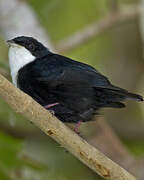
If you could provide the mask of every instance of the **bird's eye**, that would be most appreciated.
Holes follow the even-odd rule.
[[[30,50],[34,50],[35,48],[33,44],[29,44],[29,48]]]

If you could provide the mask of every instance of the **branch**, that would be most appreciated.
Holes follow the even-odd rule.
[[[60,121],[58,119],[36,102],[30,97],[29,96],[13,86],[12,84],[1,75],[0,76],[0,96],[18,113],[25,116],[28,119],[34,124],[38,127],[46,134],[50,136],[70,152],[75,156],[82,162],[105,179],[114,180],[136,180],[136,178],[134,177],[125,170],[109,159],[95,148],[94,147],[90,145],[71,130]]]
[[[122,21],[127,21],[136,17],[139,13],[139,9],[135,7],[136,8],[125,9],[127,10],[117,12],[115,15],[111,14],[111,13],[101,20],[100,21],[90,25],[84,29],[81,30],[76,33],[68,38],[59,42],[56,48],[60,52],[62,52],[70,50],[77,47],[78,46],[84,43],[103,32],[111,28],[117,23],[124,22]]]

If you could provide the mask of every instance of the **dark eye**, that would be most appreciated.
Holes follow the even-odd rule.
[[[34,50],[35,49],[34,44],[30,43],[32,44],[29,44],[29,48],[30,50]]]

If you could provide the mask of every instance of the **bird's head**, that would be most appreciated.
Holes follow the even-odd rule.
[[[11,40],[8,40],[7,42],[9,45],[9,62],[12,78],[14,83],[16,84],[16,79],[15,81],[18,71],[26,65],[34,61],[38,58],[41,58],[49,54],[50,52],[46,47],[35,39],[31,37],[21,36],[22,37],[17,37]]]
[[[36,58],[39,58],[44,56],[48,54],[49,51],[48,50],[43,44],[39,42],[35,39],[31,37],[23,36],[19,36],[21,37],[17,37],[11,40],[9,40],[7,41],[9,45],[11,51],[13,51],[26,54],[26,50],[28,55],[29,54],[30,54]]]

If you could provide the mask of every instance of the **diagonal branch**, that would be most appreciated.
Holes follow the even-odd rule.
[[[0,96],[18,113],[22,114],[34,124],[38,127],[46,134],[50,136],[70,152],[86,165],[105,179],[114,180],[136,180],[136,178],[134,177],[125,170],[115,163],[109,159],[99,151],[95,148],[87,143],[86,141],[81,138],[66,126],[54,116],[37,103],[30,97],[29,96],[13,86],[12,84],[1,75],[0,76]]]
[[[118,23],[132,19],[136,17],[139,13],[139,8],[137,7],[133,7],[135,8],[129,8],[123,11],[122,10],[117,12],[118,13],[112,14],[111,13],[101,20],[100,21],[90,25],[87,27],[79,31],[73,35],[59,42],[56,48],[60,52],[62,52],[70,50],[77,47],[78,46],[90,40],[94,37],[107,30],[111,28],[117,23]]]

